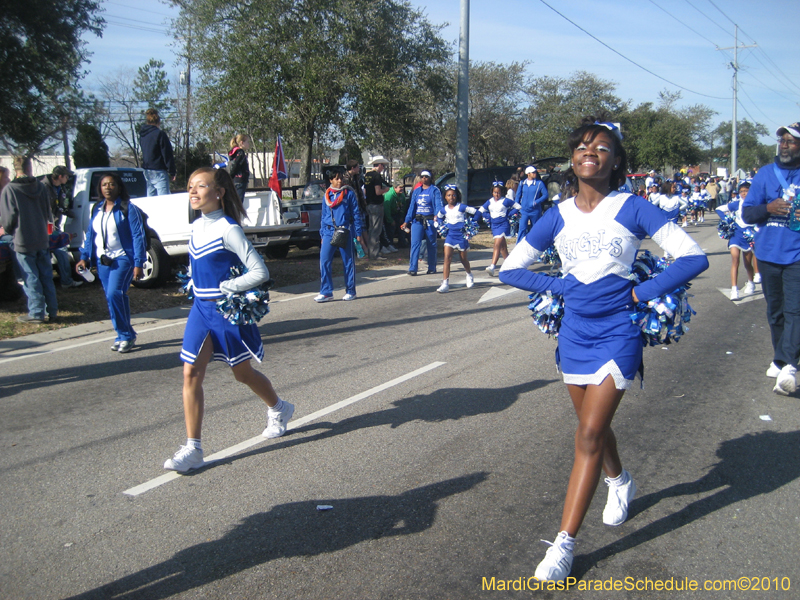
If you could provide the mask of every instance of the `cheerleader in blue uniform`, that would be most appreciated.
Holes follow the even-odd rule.
[[[295,406],[278,398],[269,379],[250,365],[252,357],[261,362],[264,351],[257,325],[236,325],[227,320],[216,309],[216,301],[230,294],[251,290],[269,279],[267,267],[244,234],[240,224],[245,212],[230,176],[225,170],[203,167],[190,175],[188,189],[192,209],[201,211],[202,216],[194,222],[189,246],[191,275],[195,298],[185,329],[181,358],[184,362],[183,403],[188,442],[163,464],[165,469],[184,473],[203,465],[201,434],[204,405],[203,381],[210,360],[226,362],[231,368],[237,381],[247,384],[267,405],[267,424],[262,435],[268,439],[283,435]],[[244,265],[246,273],[229,280],[230,268]]]
[[[730,297],[731,301],[740,300],[738,288],[738,278],[740,255],[746,271],[748,280],[743,290],[743,295],[749,295],[755,293],[755,284],[761,282],[756,259],[749,240],[753,239],[754,233],[751,226],[744,222],[741,212],[741,208],[749,190],[751,184],[746,181],[739,185],[739,198],[716,208],[716,212],[722,220],[728,212],[734,214],[736,226],[733,235],[728,242],[728,246],[731,256],[731,279],[732,285]]]
[[[578,418],[574,459],[558,536],[534,574],[539,580],[565,580],[572,566],[574,539],[583,521],[599,481],[601,469],[605,471],[609,491],[602,521],[608,525],[619,525],[627,519],[628,506],[637,489],[628,471],[623,469],[610,423],[625,391],[642,371],[643,344],[640,330],[629,317],[637,301],[648,301],[683,285],[709,266],[701,248],[660,210],[645,199],[616,191],[624,179],[626,155],[617,125],[589,118],[569,136],[572,166],[566,175],[577,184],[577,194],[546,212],[508,257],[500,272],[500,281],[533,292],[551,292],[564,298],[564,315],[559,329],[557,358]],[[635,287],[628,276],[643,238],[649,236],[676,259],[663,273]],[[554,243],[562,261],[563,279],[527,270]]]
[[[506,193],[506,189],[503,183],[499,181],[494,181],[492,191],[492,197],[483,204],[478,210],[478,216],[488,221],[492,231],[494,242],[492,262],[486,269],[489,275],[494,276],[498,260],[501,255],[505,260],[508,256],[506,237],[510,235],[510,226],[509,217],[519,212],[521,206],[516,202],[504,197]]]
[[[456,185],[446,185],[445,190],[445,199],[446,205],[437,213],[435,221],[438,229],[438,222],[444,221],[448,228],[444,244],[443,282],[436,292],[444,293],[449,291],[449,283],[450,265],[454,250],[458,250],[461,260],[466,272],[466,287],[471,288],[475,284],[467,255],[469,243],[463,234],[467,216],[476,214],[476,209],[463,204],[461,192]]]

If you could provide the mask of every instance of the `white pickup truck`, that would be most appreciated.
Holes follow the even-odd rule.
[[[199,212],[191,209],[187,192],[177,193],[164,196],[147,196],[143,170],[138,168],[81,168],[75,171],[71,210],[72,216],[66,217],[61,229],[70,235],[70,251],[78,251],[83,244],[90,217],[91,208],[98,199],[98,184],[104,174],[115,172],[121,177],[134,204],[147,214],[151,235],[142,279],[134,282],[137,287],[149,288],[162,284],[170,274],[173,261],[187,261],[192,222],[199,216]],[[243,203],[248,217],[243,224],[244,232],[257,250],[267,252],[274,249],[279,256],[294,232],[305,229],[307,225],[299,221],[300,215],[290,211],[282,214],[280,202],[274,191],[247,192]]]

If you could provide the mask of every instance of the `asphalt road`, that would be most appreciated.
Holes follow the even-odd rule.
[[[185,439],[181,402],[182,364],[179,359],[185,313],[139,318],[137,349],[126,356],[111,352],[108,322],[0,343],[0,597],[11,599],[307,598],[316,599],[563,597],[562,591],[512,591],[533,583],[533,571],[556,533],[571,463],[575,420],[566,390],[554,366],[555,343],[532,327],[525,295],[483,275],[488,253],[471,253],[478,278],[475,288],[466,290],[460,265],[451,278],[451,293],[436,294],[441,275],[409,277],[400,269],[360,273],[357,302],[313,303],[314,285],[278,291],[261,329],[267,355],[259,368],[271,378],[281,397],[297,405],[293,429],[277,441],[257,438],[265,424],[265,406],[219,362],[210,367],[206,382],[205,454],[224,457],[189,476],[164,476],[162,465]],[[577,541],[572,598],[800,598],[798,479],[800,472],[800,396],[776,397],[764,372],[772,357],[761,294],[734,304],[726,296],[730,258],[712,222],[688,230],[708,252],[712,268],[695,281],[691,330],[678,345],[645,349],[645,388],[627,392],[613,422],[623,461],[640,486],[628,522],[614,529],[601,524],[606,485],[601,484]],[[641,591],[659,581],[678,588],[697,581],[698,591]],[[599,585],[613,590],[578,590]]]

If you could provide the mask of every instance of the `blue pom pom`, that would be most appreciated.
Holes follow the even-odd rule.
[[[479,227],[478,223],[472,219],[467,219],[465,222],[463,233],[465,239],[469,240],[476,235],[477,235]]]
[[[437,230],[438,234],[441,238],[446,238],[448,233],[448,227],[446,223],[440,223],[440,224]]]
[[[718,234],[721,239],[728,240],[732,238],[735,232],[737,227],[734,214],[726,213],[724,217],[719,222],[717,228]]]
[[[633,322],[641,329],[643,346],[667,345],[680,339],[689,329],[688,325],[692,315],[696,314],[689,304],[688,299],[692,295],[687,292],[691,285],[687,283],[670,293],[662,295],[647,302],[638,302],[630,316]],[[638,256],[631,269],[630,279],[639,284],[660,274],[669,266],[670,261],[658,258],[647,250]]]
[[[179,290],[187,296],[187,299],[192,300],[194,299],[194,293],[193,282],[191,278],[187,273],[181,271],[176,273],[176,277],[181,284]]]
[[[536,326],[544,333],[557,339],[561,322],[564,312],[564,300],[562,296],[548,292],[533,293],[529,295],[530,302],[528,307],[532,313],[532,317]]]
[[[273,285],[273,280],[269,280],[248,291],[231,294],[216,301],[216,309],[226,319],[234,325],[249,325],[257,323],[269,312],[269,288]],[[229,279],[234,279],[247,272],[243,265],[231,267]]]
[[[754,245],[754,233],[752,229],[750,228],[745,228],[743,232],[743,236],[745,240],[750,246],[752,248]]]

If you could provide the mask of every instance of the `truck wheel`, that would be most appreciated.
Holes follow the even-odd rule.
[[[17,282],[16,276],[15,276],[11,260],[9,260],[4,271],[0,275],[0,301],[17,301],[23,294],[23,289]]]
[[[163,285],[170,273],[170,260],[159,239],[152,237],[146,252],[146,258],[143,268],[143,275],[142,279],[133,281],[133,285],[138,288],[148,289]]]
[[[271,246],[267,246],[265,250],[266,256],[273,259],[283,259],[287,257],[290,248],[288,242],[287,244]]]

